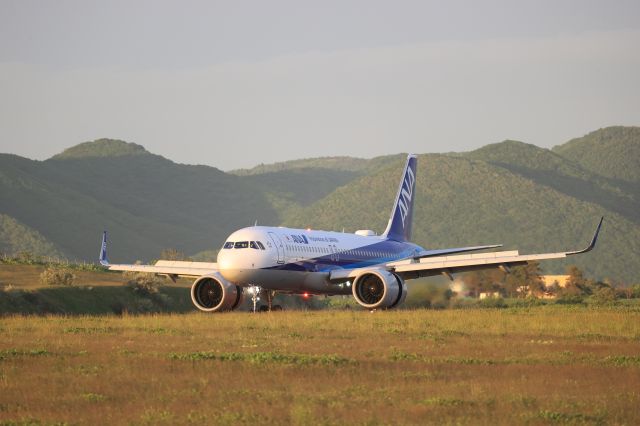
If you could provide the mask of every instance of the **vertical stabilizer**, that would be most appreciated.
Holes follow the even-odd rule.
[[[107,233],[106,229],[103,233],[101,247],[99,257],[99,261],[103,266],[107,266],[109,263],[107,256]]]
[[[411,153],[407,159],[403,174],[395,201],[388,224],[383,236],[398,241],[410,241],[411,237],[413,210],[415,195],[416,172],[417,164],[417,157]]]

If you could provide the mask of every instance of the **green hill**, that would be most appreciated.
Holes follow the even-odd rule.
[[[227,173],[212,167],[176,164],[137,145],[115,140],[104,139],[75,146],[43,162],[0,153],[0,245],[0,250],[55,252],[73,259],[95,260],[102,228],[110,231],[110,254],[112,262],[155,259],[162,249],[172,247],[188,254],[202,253],[208,258],[230,232],[255,223],[353,231],[360,227],[382,231],[387,221],[405,154],[365,159],[338,157],[296,160]],[[636,280],[640,272],[640,207],[635,170],[626,170],[638,162],[636,128],[615,128],[602,130],[550,150],[515,141],[493,144],[465,154],[421,155],[418,176],[418,198],[414,225],[416,242],[434,248],[503,242],[507,248],[517,247],[523,252],[563,250],[583,246],[587,241],[600,214],[607,217],[597,251],[571,259],[595,276]],[[603,149],[610,154],[606,162],[608,168],[594,166],[588,159],[598,155],[578,152]],[[543,265],[550,271],[561,271],[564,265],[557,262]],[[606,141],[594,144],[595,139]]]
[[[584,168],[580,165],[559,155],[553,151],[517,141],[505,141],[500,143],[488,145],[477,150],[462,155],[468,158],[484,161],[508,170],[521,176],[580,200],[596,204],[606,209],[619,214],[630,220],[640,224],[640,199],[636,198],[627,185],[613,179],[602,176]]]
[[[554,147],[553,151],[579,164],[585,168],[606,177],[636,184],[640,181],[640,127],[628,127],[616,126],[597,130],[579,138],[573,139],[564,144]]]
[[[371,159],[366,159],[350,157],[321,157],[287,161],[270,164],[262,164],[250,169],[241,169],[230,171],[229,173],[242,176],[253,175],[257,175],[294,170],[324,169],[334,171],[344,171],[356,174],[365,174],[377,168],[383,167],[401,158],[405,158],[406,154],[396,154],[385,156],[375,157]]]
[[[599,205],[578,199],[487,162],[445,155],[421,155],[419,159],[416,205],[414,215],[414,241],[428,248],[441,248],[465,245],[503,243],[506,249],[517,248],[522,252],[559,251],[581,247],[587,244],[600,215],[607,216],[598,251],[570,259],[590,273],[600,277],[613,277],[630,280],[636,279],[640,270],[640,258],[635,254],[640,253],[640,227],[620,215],[611,212]],[[365,176],[337,190],[326,198],[288,217],[284,225],[291,226],[353,231],[366,226],[379,232],[384,229],[395,194],[397,181],[403,164],[399,162],[394,165],[369,176]],[[566,263],[546,262],[544,266],[549,271],[561,271]]]
[[[327,157],[311,158],[287,161],[270,164],[260,164],[250,169],[239,169],[230,171],[229,173],[242,176],[253,175],[286,171],[294,169],[325,169],[358,172],[364,171],[369,161],[364,159],[344,156],[338,156],[336,157]]]
[[[107,139],[98,139],[98,140],[82,143],[67,149],[61,153],[52,157],[52,159],[65,159],[80,158],[103,157],[112,157],[127,156],[143,154],[149,153],[140,145],[119,140]]]
[[[61,257],[61,254],[56,247],[38,232],[19,222],[13,218],[4,214],[0,214],[0,253],[12,254],[23,252],[29,252],[37,256],[42,256]]]
[[[0,196],[2,212],[19,220],[56,244],[65,255],[71,258],[92,260],[96,257],[102,228],[111,232],[111,252],[114,261],[148,260],[157,257],[163,248],[174,247],[189,254],[219,246],[231,229],[252,225],[257,218],[270,223],[278,223],[279,215],[262,193],[236,176],[230,175],[211,167],[178,165],[161,157],[146,152],[112,157],[54,158],[41,163],[10,155],[0,155]]]

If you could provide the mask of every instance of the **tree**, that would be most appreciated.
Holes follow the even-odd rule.
[[[163,283],[155,274],[133,271],[128,271],[121,274],[126,284],[136,293],[144,295],[150,295],[158,293],[159,287],[163,285]],[[136,264],[141,264],[142,262],[136,260]]]
[[[510,297],[526,297],[530,295],[541,295],[545,290],[543,282],[541,278],[542,272],[539,263],[534,261],[522,266],[514,267],[510,273],[505,277],[504,284],[505,290]]]
[[[567,273],[568,277],[564,288],[562,292],[563,295],[573,296],[586,295],[591,294],[591,290],[587,284],[587,280],[585,279],[581,270],[575,265],[569,265],[567,268]]]
[[[488,269],[490,270],[477,271],[465,273],[462,278],[465,285],[470,291],[473,296],[477,298],[481,292],[494,292],[502,290],[502,284],[504,281],[504,273],[497,269]]]
[[[614,289],[610,287],[605,285],[595,290],[593,294],[592,298],[595,304],[600,305],[611,305],[615,303],[616,299],[616,294]]]

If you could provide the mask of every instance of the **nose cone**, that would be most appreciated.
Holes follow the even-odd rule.
[[[251,254],[246,252],[247,249],[231,249],[218,256],[218,265],[221,275],[227,280],[236,284],[249,284],[255,282],[254,275],[255,275],[255,271],[259,269],[255,261],[255,254]]]
[[[268,264],[268,250],[264,250],[259,248],[258,242],[264,246],[265,237],[259,228],[251,227],[237,231],[228,237],[226,244],[232,245],[233,248],[222,248],[219,252],[217,261],[220,272],[224,278],[236,284],[247,284],[256,282],[257,271],[264,267]]]
[[[219,269],[222,270],[229,269],[234,264],[233,259],[233,249],[221,249],[217,257],[217,261]]]

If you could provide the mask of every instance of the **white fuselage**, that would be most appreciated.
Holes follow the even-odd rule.
[[[238,230],[230,235],[219,252],[217,261],[219,270],[223,277],[231,282],[241,286],[258,285],[264,288],[294,293],[305,292],[328,294],[349,294],[351,291],[348,285],[331,283],[328,278],[331,270],[361,268],[410,257],[423,249],[412,243],[396,241],[373,235],[366,236],[354,234],[275,227],[254,226]]]

